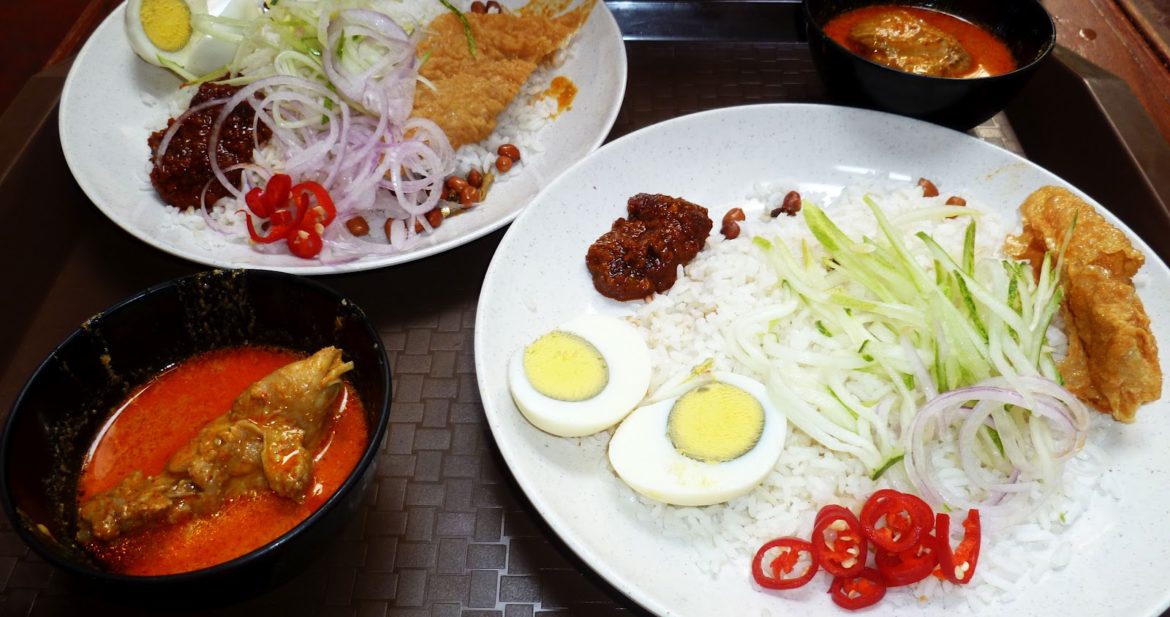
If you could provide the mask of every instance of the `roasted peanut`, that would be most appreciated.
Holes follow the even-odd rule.
[[[786,214],[789,216],[794,216],[800,211],[802,202],[800,194],[796,191],[789,191],[785,196],[780,206],[770,211],[770,216],[774,218],[782,214]]]
[[[353,236],[364,236],[369,233],[369,223],[361,216],[356,216],[349,219],[344,223],[346,227]]]
[[[502,7],[497,0],[489,0],[486,5],[485,12],[490,12],[494,8],[498,14],[503,12]]]
[[[479,200],[478,191],[474,186],[466,185],[460,192],[459,203],[465,207],[469,207]]]
[[[745,214],[741,208],[731,208],[725,215],[722,220],[721,234],[726,238],[730,240],[738,237],[740,233],[740,227],[736,221],[741,221],[745,220]]]
[[[504,173],[508,172],[511,168],[514,160],[509,157],[504,155],[499,155],[495,163],[495,166],[499,172]]]
[[[475,0],[470,7],[470,12],[478,14],[485,14],[487,10],[485,3],[480,0]]]
[[[945,201],[946,205],[957,206],[966,206],[967,204],[966,199],[956,196],[951,196]]]
[[[468,182],[458,176],[452,176],[446,179],[446,187],[454,191],[462,191],[462,189],[468,185]]]
[[[435,208],[428,212],[424,215],[427,221],[431,226],[433,228],[437,228],[443,223],[443,214],[440,208]]]
[[[502,144],[497,151],[500,156],[506,156],[516,162],[520,161],[521,157],[519,149],[514,144]]]
[[[935,197],[939,195],[939,192],[934,183],[929,180],[924,178],[920,178],[917,183],[923,190],[923,197]]]
[[[482,187],[484,178],[482,172],[477,169],[473,169],[468,172],[467,179],[467,183],[471,186],[477,188]]]

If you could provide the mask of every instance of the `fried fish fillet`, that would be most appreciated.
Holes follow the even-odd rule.
[[[1017,258],[1029,260],[1038,273],[1045,252],[1058,253],[1070,228],[1072,232],[1062,265],[1063,292],[1062,313],[1069,340],[1068,354],[1059,367],[1068,389],[1085,402],[1123,422],[1133,422],[1139,405],[1160,398],[1162,381],[1156,341],[1150,329],[1150,321],[1131,280],[1144,263],[1144,256],[1130,242],[1122,231],[1108,222],[1087,203],[1063,188],[1048,186],[1035,191],[1020,207],[1024,231],[1018,236],[1008,238],[1004,251]]]
[[[418,73],[435,87],[420,85],[416,90],[413,115],[432,120],[442,128],[453,148],[483,140],[495,129],[498,115],[509,105],[537,67],[566,45],[587,18],[596,0],[589,0],[568,12],[556,17],[535,9],[516,12],[479,14],[465,13],[475,41],[476,53],[473,58],[462,23],[454,13],[445,13],[434,20],[427,28],[428,33],[418,46],[417,55],[425,60]]]

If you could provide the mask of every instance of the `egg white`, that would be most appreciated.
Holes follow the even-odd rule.
[[[128,0],[125,12],[124,24],[128,42],[137,55],[147,62],[156,66],[165,67],[169,64],[176,65],[195,76],[201,76],[224,67],[234,58],[238,45],[194,30],[185,46],[175,51],[165,51],[157,47],[151,42],[142,25],[140,15],[143,0]],[[220,16],[245,21],[255,18],[260,15],[261,0],[209,0],[184,0],[190,9],[192,23],[202,16]]]
[[[758,399],[764,411],[764,426],[758,441],[752,450],[731,461],[711,463],[703,462],[682,455],[673,447],[668,432],[668,417],[680,394],[636,409],[619,426],[609,444],[609,460],[617,475],[635,491],[657,501],[680,506],[710,505],[727,501],[750,491],[773,469],[783,449],[787,434],[787,419],[769,399],[765,386],[757,381],[737,374],[718,372],[712,375],[713,379],[742,389]]]
[[[587,400],[574,402],[554,399],[539,393],[529,382],[523,367],[524,347],[511,356],[508,369],[509,385],[513,399],[525,418],[536,427],[546,432],[563,437],[585,436],[607,429],[623,419],[644,397],[649,387],[651,376],[651,360],[649,351],[642,336],[634,326],[621,319],[599,315],[583,315],[556,328],[577,335],[592,344],[602,356],[608,367],[608,383],[599,394]]]

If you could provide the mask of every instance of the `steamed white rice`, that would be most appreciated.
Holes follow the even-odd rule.
[[[727,568],[749,580],[750,559],[758,547],[771,538],[790,535],[809,538],[815,514],[825,504],[838,503],[856,510],[873,491],[885,486],[910,490],[898,464],[875,483],[857,458],[832,452],[793,427],[782,455],[770,475],[752,492],[725,504],[703,507],[675,507],[638,496],[606,469],[631,516],[658,533],[681,539],[693,548],[694,567],[715,576]],[[756,235],[785,241],[798,254],[803,239],[816,244],[800,216],[771,218],[766,215],[791,187],[761,183],[745,201],[709,209],[715,222],[731,207],[742,207],[747,214],[740,237],[732,242],[713,232],[704,250],[684,268],[673,288],[637,310],[633,320],[646,337],[654,364],[652,390],[673,377],[683,375],[707,359],[713,359],[715,368],[764,379],[726,353],[723,333],[738,317],[780,301],[777,278],[748,237]],[[1065,566],[1073,556],[1068,533],[1095,500],[1114,498],[1101,478],[1105,463],[1102,451],[1093,444],[1092,430],[1088,446],[1067,465],[1061,488],[1024,522],[998,529],[984,521],[984,543],[973,583],[961,588],[931,577],[908,588],[891,589],[884,601],[897,606],[941,602],[948,607],[966,602],[974,609],[998,601],[1010,601],[1020,589]],[[836,195],[803,195],[820,205],[850,237],[876,236],[876,226],[861,197],[869,193],[890,217],[941,203],[936,199],[923,198],[919,187],[904,182],[897,185],[851,187]],[[976,244],[978,255],[999,256],[1007,228],[1002,218],[970,201],[967,207],[979,209]],[[967,219],[919,225],[952,254],[960,253]],[[813,323],[786,333],[788,346],[817,336]],[[821,573],[812,585],[828,589],[828,574]],[[1098,414],[1094,414],[1095,426],[1107,421]]]

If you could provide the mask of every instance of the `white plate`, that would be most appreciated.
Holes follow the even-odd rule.
[[[344,264],[326,265],[286,255],[259,254],[244,244],[210,247],[207,242],[209,230],[196,231],[167,222],[166,209],[149,182],[148,134],[164,126],[170,114],[164,99],[181,83],[172,73],[141,61],[130,48],[123,31],[125,5],[114,11],[98,28],[79,53],[66,80],[60,104],[59,125],[61,142],[67,163],[80,186],[104,214],[135,237],[168,253],[214,267],[258,267],[302,274],[324,274],[365,270],[409,262],[465,244],[507,224],[548,182],[600,145],[613,125],[624,95],[627,67],[624,45],[616,21],[603,2],[598,2],[573,44],[573,51],[555,73],[569,77],[580,89],[570,109],[542,128],[536,138],[544,150],[496,184],[485,202],[471,212],[450,220],[434,234],[409,251],[391,255],[374,255]]]
[[[967,135],[888,114],[817,105],[769,105],[725,109],[679,118],[638,131],[603,147],[553,182],[512,225],[495,254],[482,288],[475,328],[476,371],[487,420],[508,466],[538,511],[574,551],[618,589],[656,614],[681,616],[842,615],[822,588],[807,587],[786,597],[753,590],[747,556],[715,579],[685,564],[695,563],[688,545],[661,536],[631,516],[628,491],[617,490],[605,467],[604,449],[546,435],[528,424],[515,408],[508,391],[505,367],[512,352],[570,317],[586,312],[629,314],[633,309],[595,293],[583,260],[588,246],[625,212],[626,199],[637,192],[676,194],[709,207],[713,218],[722,217],[721,205],[748,198],[756,181],[781,181],[809,194],[830,192],[847,184],[870,184],[876,177],[912,180],[925,176],[954,192],[1000,208],[1011,221],[1024,197],[1040,185],[1068,183],[1021,158]],[[1135,425],[1110,424],[1099,438],[1112,457],[1108,472],[1121,501],[1098,503],[1067,534],[1075,545],[1070,565],[1046,574],[1011,603],[995,605],[983,613],[1062,617],[1114,615],[1157,616],[1170,602],[1164,565],[1170,553],[1170,492],[1165,491],[1170,474],[1170,405],[1164,400],[1143,408]],[[1162,372],[1168,372],[1170,313],[1170,271],[1142,241],[1133,239],[1149,258],[1143,272],[1149,281],[1141,293],[1162,347]],[[949,616],[972,613],[966,602],[948,608],[938,599],[901,614]],[[866,612],[885,616],[899,613],[889,599]]]

